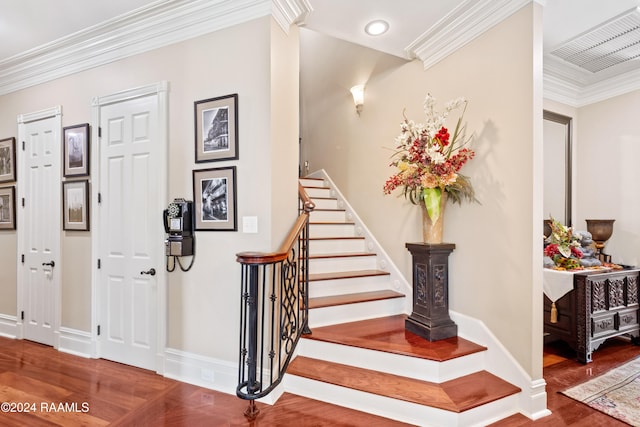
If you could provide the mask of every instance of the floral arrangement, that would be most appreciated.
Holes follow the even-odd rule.
[[[434,221],[439,217],[441,196],[445,191],[454,202],[460,203],[463,198],[472,201],[476,201],[473,189],[468,177],[459,174],[460,169],[475,155],[474,150],[464,147],[470,140],[464,137],[466,126],[462,122],[468,101],[461,97],[446,104],[444,112],[440,113],[435,110],[436,99],[428,93],[423,104],[426,117],[425,124],[406,119],[401,124],[401,133],[396,139],[397,146],[390,166],[397,167],[397,172],[388,179],[384,186],[384,194],[389,194],[397,188],[402,186],[404,195],[414,204],[425,203],[429,217]],[[452,136],[445,126],[446,119],[452,111],[462,108]]]
[[[564,226],[552,217],[550,223],[551,232],[547,240],[548,243],[544,249],[544,255],[550,258],[558,269],[572,270],[582,268],[579,261],[583,256],[580,243],[581,237],[578,233],[574,233],[571,227]]]

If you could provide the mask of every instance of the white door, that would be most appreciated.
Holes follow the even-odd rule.
[[[98,318],[100,357],[143,368],[157,370],[156,356],[164,342],[158,339],[163,330],[159,325],[159,312],[164,310],[162,280],[164,276],[164,234],[161,217],[165,202],[166,160],[166,138],[161,130],[166,126],[159,114],[159,94],[154,94],[99,106],[99,122],[101,133],[99,145],[100,182],[99,187],[99,245],[98,296],[99,314]]]
[[[57,346],[55,335],[59,330],[60,308],[60,293],[59,288],[60,272],[61,194],[61,178],[60,169],[61,153],[60,130],[61,126],[60,107],[45,111],[19,116],[18,148],[20,157],[18,204],[20,212],[18,219],[20,275],[18,299],[23,327],[23,337],[44,344]]]

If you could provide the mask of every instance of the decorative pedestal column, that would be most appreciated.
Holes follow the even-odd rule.
[[[454,244],[445,243],[439,244],[407,243],[406,248],[411,252],[413,260],[413,312],[405,321],[405,329],[430,341],[435,341],[457,336],[457,325],[450,319],[448,303],[448,257],[455,248]]]

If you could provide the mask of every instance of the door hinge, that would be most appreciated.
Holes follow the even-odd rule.
[[[25,316],[25,312],[23,311],[21,311],[21,320],[24,320]]]
[[[25,151],[26,147],[25,149],[26,144],[25,141],[22,141],[22,151]]]
[[[101,328],[99,324],[97,327],[97,335],[99,336],[101,333]]]
[[[98,203],[101,204],[102,202],[102,197],[100,191],[98,194]]]
[[[24,196],[21,200],[22,207],[25,207],[25,199]]]
[[[24,265],[25,261],[25,255],[23,254],[21,254],[21,261]]]
[[[101,267],[101,261],[99,258],[97,261],[97,268],[100,269]]]
[[[102,135],[102,131],[101,127],[98,127],[98,137],[100,137],[101,139]]]

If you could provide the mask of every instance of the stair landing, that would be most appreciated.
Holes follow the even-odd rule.
[[[486,350],[486,347],[474,343],[457,336],[442,340],[431,342],[406,330],[404,322],[407,317],[405,314],[314,328],[312,334],[302,336],[307,339],[315,340],[374,350],[442,362]]]

